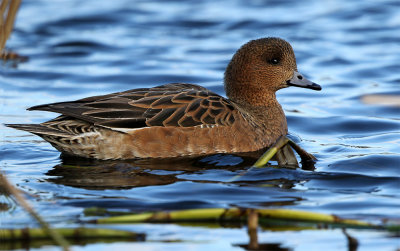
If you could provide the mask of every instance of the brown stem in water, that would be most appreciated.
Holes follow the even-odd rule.
[[[37,213],[25,199],[22,195],[22,193],[11,184],[4,175],[0,173],[0,185],[6,192],[6,194],[12,195],[17,203],[27,211],[31,216],[37,220],[42,227],[45,232],[54,240],[56,244],[60,245],[63,249],[65,251],[69,251],[69,245],[62,235],[50,228],[49,224],[43,220],[41,216]]]
[[[251,250],[258,250],[259,248],[257,232],[258,224],[258,214],[255,210],[251,209],[250,209],[248,213],[247,224],[248,222],[248,228],[249,242],[248,249]]]
[[[342,231],[343,233],[346,237],[348,241],[348,250],[351,251],[357,251],[358,247],[358,243],[357,239],[353,237],[347,233],[346,228],[342,228]]]

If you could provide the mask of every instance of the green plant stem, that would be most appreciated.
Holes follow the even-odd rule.
[[[286,209],[248,209],[232,208],[228,209],[220,208],[211,208],[207,209],[196,209],[176,211],[166,212],[146,213],[118,216],[103,218],[96,220],[97,223],[128,223],[151,222],[170,222],[209,221],[225,222],[234,221],[241,221],[246,220],[251,210],[258,215],[260,222],[264,219],[278,219],[313,222],[322,223],[342,224],[348,226],[371,227],[378,227],[365,222],[349,219],[342,219],[337,216],[312,212]]]
[[[257,168],[265,166],[274,156],[278,151],[280,149],[285,145],[287,144],[289,140],[286,136],[281,136],[277,141],[277,142],[268,149],[253,165],[253,167],[257,167]]]

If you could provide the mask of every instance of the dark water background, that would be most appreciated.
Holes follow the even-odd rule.
[[[31,195],[29,199],[36,209],[56,227],[75,226],[79,219],[86,219],[82,213],[84,208],[96,206],[112,209],[137,211],[238,206],[260,208],[280,207],[327,213],[379,223],[386,219],[400,221],[400,107],[363,103],[363,96],[374,94],[400,94],[400,1],[312,1],[212,1],[122,1],[71,0],[67,1],[24,1],[18,14],[15,30],[7,46],[19,53],[29,57],[29,61],[18,65],[4,64],[0,67],[0,168],[14,184]],[[223,95],[222,78],[225,67],[236,49],[249,40],[268,36],[279,36],[291,42],[297,57],[299,71],[324,87],[322,92],[292,88],[279,91],[278,98],[285,110],[292,138],[319,159],[315,171],[264,168],[250,171],[235,183],[226,182],[252,164],[235,155],[218,155],[199,160],[183,161],[177,163],[140,161],[85,163],[60,158],[57,151],[37,136],[4,127],[2,123],[38,123],[54,117],[51,113],[26,111],[27,106],[69,100],[134,88],[147,87],[172,82],[185,82],[201,84]],[[149,224],[138,224],[113,227],[146,233],[151,242],[102,244],[74,247],[78,250],[125,249],[146,250],[242,250],[232,245],[247,243],[248,239],[245,228],[214,228]],[[259,242],[274,243],[295,250],[346,250],[346,239],[341,230],[260,231]],[[348,230],[360,243],[359,250],[397,250],[400,241],[386,232],[373,230]],[[0,204],[7,209],[0,213],[0,227],[33,227],[37,224],[22,210],[0,194]],[[166,240],[181,240],[172,243]]]

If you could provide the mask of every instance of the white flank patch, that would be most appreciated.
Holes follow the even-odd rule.
[[[96,131],[97,132],[87,132],[71,137],[72,141],[73,139],[82,138],[96,136],[101,136],[101,134],[100,133]]]
[[[135,131],[144,129],[149,128],[151,127],[144,127],[132,129],[133,128],[112,128],[106,127],[109,129],[115,131],[117,131],[125,133],[131,133]]]

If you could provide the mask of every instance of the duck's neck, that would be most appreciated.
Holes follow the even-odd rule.
[[[262,129],[266,135],[273,135],[277,136],[286,135],[288,131],[287,127],[287,123],[285,114],[281,106],[277,101],[275,93],[271,93],[268,95],[263,95],[261,99],[256,100],[252,99],[251,102],[246,102],[247,100],[242,97],[239,101],[233,100],[237,106],[239,110],[244,116],[248,120],[249,124],[255,127]]]

